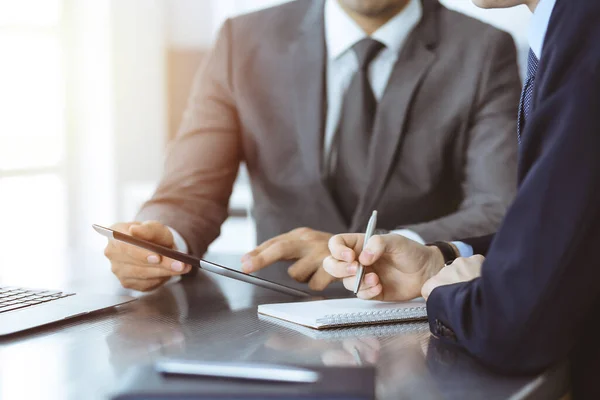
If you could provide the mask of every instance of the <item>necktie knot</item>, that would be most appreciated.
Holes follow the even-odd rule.
[[[385,46],[385,45],[378,41],[370,38],[365,38],[356,43],[352,48],[357,56],[359,64],[360,69],[367,69],[370,63]]]

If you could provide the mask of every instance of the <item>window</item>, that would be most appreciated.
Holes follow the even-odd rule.
[[[44,270],[43,262],[26,264],[29,268],[33,266],[40,270],[23,272],[23,251],[33,255],[41,261],[46,257],[54,257],[57,250],[65,248],[67,239],[67,202],[65,90],[64,61],[61,20],[62,0],[0,0],[0,246],[3,260],[0,264],[0,282],[16,283],[23,274],[51,274]]]

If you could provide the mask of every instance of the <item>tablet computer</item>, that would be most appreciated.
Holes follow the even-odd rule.
[[[277,291],[278,292],[298,297],[308,297],[313,296],[306,292],[278,283],[244,273],[240,271],[198,258],[145,240],[104,227],[94,224],[93,227],[96,231],[107,238],[121,241],[156,253],[162,256],[188,264],[209,272]]]

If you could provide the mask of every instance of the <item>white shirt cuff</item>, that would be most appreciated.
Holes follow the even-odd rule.
[[[175,247],[175,249],[183,253],[188,253],[189,251],[188,246],[185,240],[176,230],[172,228],[167,226],[167,227],[171,233],[172,233]]]
[[[473,247],[463,242],[457,241],[453,241],[455,242],[450,242],[455,245],[459,252],[461,257],[470,257],[474,255]]]
[[[400,235],[401,235],[416,242],[421,244],[425,244],[425,242],[421,236],[417,233],[409,229],[400,229],[398,230],[394,230],[390,232],[392,233]]]

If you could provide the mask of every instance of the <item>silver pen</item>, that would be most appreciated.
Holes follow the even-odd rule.
[[[377,212],[378,211],[374,210],[368,222],[364,238],[363,249],[367,245],[368,241],[373,234],[374,233],[377,219]],[[364,267],[359,263],[357,272],[356,276],[357,280],[356,281],[354,290],[354,294],[357,294],[360,288],[361,283],[364,277]]]
[[[356,365],[361,366],[363,365],[363,363],[359,352],[357,347],[353,345],[352,350],[352,354],[355,361]]]

